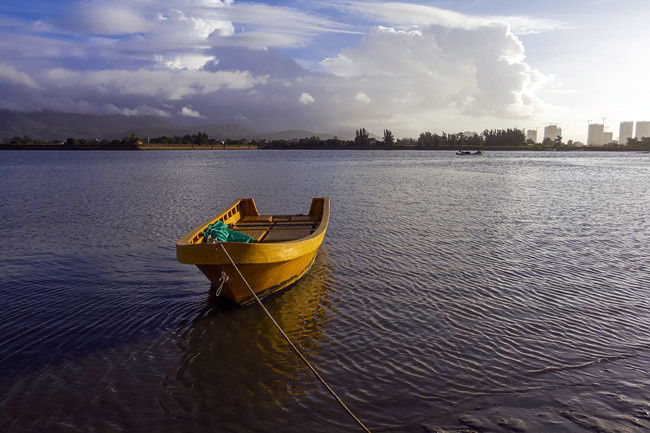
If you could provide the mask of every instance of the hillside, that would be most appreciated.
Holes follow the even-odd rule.
[[[98,115],[56,112],[52,111],[22,112],[16,112],[5,110],[0,110],[0,143],[6,143],[14,137],[23,137],[27,136],[35,140],[42,140],[46,141],[59,140],[63,141],[70,137],[92,140],[97,139],[120,139],[133,133],[142,138],[168,136],[180,136],[202,132],[206,133],[210,137],[218,140],[233,139],[282,139],[287,140],[318,136],[323,139],[332,138],[332,134],[318,134],[304,130],[290,130],[278,132],[258,133],[235,124],[221,125],[205,124],[190,126],[179,126],[167,120],[152,116]]]
[[[92,139],[108,139],[121,138],[134,132],[138,135],[145,136],[149,133],[155,133],[161,135],[171,135],[180,133],[184,131],[172,123],[153,116],[95,115],[47,111],[22,113],[3,110],[0,113],[0,137],[4,141],[16,136],[28,136],[33,139],[48,140],[64,140],[69,137]]]

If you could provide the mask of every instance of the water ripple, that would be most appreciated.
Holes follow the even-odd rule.
[[[13,152],[0,162],[1,267],[0,356],[0,428],[4,431],[51,430],[126,431],[347,431],[355,427],[257,308],[235,309],[208,295],[210,287],[197,270],[175,262],[174,241],[236,196],[257,198],[259,208],[290,212],[307,207],[312,196],[331,196],[333,210],[326,240],[310,274],[289,290],[266,299],[265,304],[310,361],[372,431],[526,431],[642,431],[650,427],[646,390],[650,387],[650,274],[646,271],[650,249],[650,168],[643,156],[548,153],[489,153],[480,159],[455,158],[452,152],[249,152],[57,153],[46,157]]]

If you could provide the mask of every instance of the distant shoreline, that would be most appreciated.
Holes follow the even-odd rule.
[[[205,145],[201,146],[197,145],[154,145],[150,144],[140,145],[113,145],[91,144],[81,145],[37,144],[18,144],[14,145],[8,144],[0,144],[0,150],[20,150],[53,151],[137,151],[160,150],[238,150],[259,149],[258,145],[214,145],[216,146]]]
[[[368,151],[373,150],[386,150],[397,151],[404,150],[427,151],[456,151],[460,149],[467,150],[476,150],[467,146],[458,148],[418,146],[384,146],[380,145],[370,146],[348,146],[342,147],[318,146],[265,147],[256,144],[226,145],[176,145],[152,144],[116,145],[94,144],[75,145],[57,144],[0,144],[0,150],[29,151],[160,151],[175,150],[198,151],[243,150],[333,150],[341,151],[352,150]],[[550,152],[554,151],[563,152],[627,152],[650,153],[650,151],[639,149],[599,147],[564,148],[555,150],[525,147],[482,147],[483,152],[500,151],[529,152]]]

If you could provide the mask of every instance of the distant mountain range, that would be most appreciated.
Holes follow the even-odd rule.
[[[135,133],[139,138],[169,136],[180,136],[202,132],[217,140],[232,139],[255,139],[288,140],[318,136],[322,139],[334,138],[334,134],[320,134],[305,130],[288,130],[276,132],[261,133],[244,128],[237,124],[219,125],[208,124],[188,126],[179,126],[167,120],[152,116],[98,115],[56,112],[52,111],[18,112],[0,110],[0,143],[8,142],[11,138],[28,136],[35,140],[59,140],[63,141],[70,137],[81,139],[119,139]]]

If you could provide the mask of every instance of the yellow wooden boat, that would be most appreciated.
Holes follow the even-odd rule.
[[[239,305],[244,305],[254,302],[254,298],[227,256],[216,243],[202,234],[211,224],[221,221],[236,231],[252,237],[254,242],[222,242],[232,260],[257,296],[261,298],[289,286],[299,280],[310,268],[324,237],[328,224],[330,203],[329,198],[313,198],[308,214],[288,215],[260,215],[253,199],[238,199],[216,216],[202,224],[181,238],[176,244],[177,260],[182,263],[196,265],[215,287],[221,287],[222,293]]]

